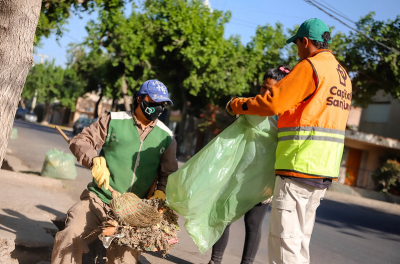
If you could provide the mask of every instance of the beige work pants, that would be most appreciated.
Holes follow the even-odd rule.
[[[72,264],[70,263],[82,264],[82,254],[89,252],[88,244],[97,239],[100,232],[98,232],[86,238],[90,233],[98,228],[106,218],[106,211],[110,210],[109,206],[100,200],[97,195],[85,189],[80,198],[82,200],[68,210],[65,229],[56,234],[52,255],[52,264]],[[134,264],[138,263],[140,256],[140,252],[127,248],[129,247],[118,246],[114,244],[107,252],[107,264],[116,264],[125,263]]]
[[[268,242],[268,251],[269,263],[278,264],[301,264],[310,263],[309,250],[309,245],[315,220],[316,210],[325,194],[326,190],[300,183],[287,178],[283,179],[277,175],[271,208],[271,215]]]

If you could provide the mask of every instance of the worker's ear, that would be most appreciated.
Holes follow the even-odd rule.
[[[310,40],[308,38],[304,37],[303,36],[302,43],[303,43],[305,48],[308,48],[310,43]]]

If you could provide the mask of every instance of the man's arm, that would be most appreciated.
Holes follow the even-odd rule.
[[[101,148],[105,141],[108,131],[108,126],[111,118],[110,114],[99,118],[98,120],[89,127],[83,129],[81,133],[71,139],[69,147],[72,153],[77,159],[79,163],[88,168],[92,167],[92,162],[93,158],[98,157],[97,150]]]
[[[162,155],[160,161],[160,173],[157,186],[157,190],[161,190],[165,193],[166,186],[167,184],[168,176],[173,173],[178,169],[178,165],[176,157],[177,143],[175,139],[173,139],[169,147]]]
[[[288,110],[292,109],[315,91],[316,87],[315,81],[313,77],[314,73],[312,66],[307,60],[303,60],[298,63],[288,75],[272,87],[271,94],[267,93],[263,96],[259,95],[255,96],[257,97],[234,99],[230,105],[233,111],[237,114],[241,114],[265,116],[281,115]]]

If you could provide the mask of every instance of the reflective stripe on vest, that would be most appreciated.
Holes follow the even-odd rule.
[[[344,144],[345,132],[341,130],[316,127],[291,127],[285,128],[278,129],[278,141],[297,140],[304,140],[325,141],[330,141]]]
[[[278,145],[276,153],[276,163],[275,165],[276,173],[290,176],[310,178],[317,178],[321,177],[328,178],[337,178],[339,173],[340,163],[344,145],[344,131],[317,127],[291,127],[289,128],[282,128],[278,130]]]
[[[299,104],[295,108],[285,112],[279,119],[278,124],[278,144],[276,154],[275,173],[279,175],[307,178],[328,178],[335,179],[338,177],[344,145],[346,123],[348,118],[351,102],[352,85],[349,77],[343,68],[328,50],[323,50],[306,59],[313,68],[318,80],[317,87],[314,93]]]

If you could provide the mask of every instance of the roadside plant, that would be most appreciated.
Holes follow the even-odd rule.
[[[377,187],[377,190],[384,193],[398,195],[400,194],[400,164],[399,159],[393,158],[395,159],[390,158],[385,160],[378,169],[373,173],[372,177]]]

